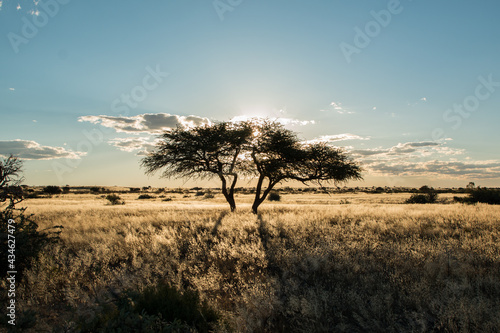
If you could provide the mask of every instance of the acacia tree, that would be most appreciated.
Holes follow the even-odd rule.
[[[341,182],[353,179],[361,179],[360,167],[355,163],[342,151],[321,143],[313,144],[303,144],[294,132],[287,129],[280,123],[267,120],[253,120],[236,123],[222,122],[217,124],[200,126],[192,128],[179,128],[163,134],[156,150],[142,160],[142,164],[148,174],[152,174],[160,169],[165,168],[162,175],[166,177],[206,178],[217,177],[222,181],[222,192],[230,206],[231,211],[235,211],[234,189],[240,174],[258,178],[252,211],[257,214],[260,203],[264,202],[271,190],[279,183],[290,180],[299,181],[305,184],[311,182],[321,185],[321,182]]]
[[[256,188],[255,198],[251,210],[257,215],[258,208],[275,186],[282,182],[292,180],[304,183],[312,182],[322,186],[322,182],[344,182],[351,179],[361,179],[360,168],[355,162],[351,161],[342,150],[331,147],[325,143],[305,144],[300,141],[295,133],[285,128],[282,124],[265,120],[265,121],[252,122],[257,129],[256,134],[250,146],[254,172],[258,178]],[[264,182],[268,183],[264,188]]]
[[[249,139],[251,135],[251,128],[245,124],[224,123],[205,125],[192,128],[179,127],[171,131],[166,132],[161,136],[162,140],[155,151],[142,160],[142,166],[146,168],[146,174],[153,174],[160,169],[164,168],[162,176],[169,178],[180,176],[184,178],[211,178],[218,177],[222,184],[222,192],[230,206],[231,212],[237,208],[234,198],[234,191],[238,178],[238,171],[241,171],[241,156],[244,145]]]

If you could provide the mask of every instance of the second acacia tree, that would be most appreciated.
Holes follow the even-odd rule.
[[[162,176],[170,178],[178,177],[187,178],[219,178],[222,186],[222,192],[233,212],[236,208],[234,190],[238,179],[242,176],[257,178],[256,188],[252,211],[257,214],[258,208],[277,184],[292,180],[304,183],[313,182],[342,182],[361,178],[359,165],[349,159],[346,153],[323,143],[305,144],[300,141],[295,133],[277,122],[266,120],[254,119],[254,120],[235,123],[225,122],[189,128],[178,128],[164,133],[155,150],[142,160],[142,165],[149,174],[163,169]]]

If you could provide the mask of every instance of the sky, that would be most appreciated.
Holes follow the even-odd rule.
[[[347,186],[404,186],[463,187],[472,181],[481,186],[500,186],[499,126],[500,122],[500,2],[494,0],[472,1],[391,0],[387,1],[295,0],[135,1],[57,0],[23,1],[2,0],[0,4],[0,158],[15,154],[24,160],[25,183],[30,185],[177,186],[218,186],[216,180],[200,182],[146,176],[139,162],[153,148],[160,133],[178,125],[193,125],[258,117],[265,117],[281,122],[305,141],[323,141],[343,149],[363,166],[363,181],[349,182]]]

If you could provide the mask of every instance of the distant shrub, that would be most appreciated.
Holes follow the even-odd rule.
[[[437,201],[438,194],[431,188],[430,189],[426,189],[424,190],[428,192],[426,193],[422,193],[418,194],[418,193],[413,194],[410,198],[405,201],[405,203],[410,204],[423,204],[436,203]]]
[[[271,201],[280,201],[281,199],[281,197],[279,193],[275,191],[271,191],[269,194],[268,200]]]
[[[140,188],[129,188],[129,191],[132,193],[136,193],[140,192]]]
[[[202,196],[206,194],[202,191],[197,191],[195,194],[195,196]]]
[[[493,204],[497,205],[500,204],[500,190],[496,189],[477,188],[470,191],[469,197],[459,197],[455,196],[453,201],[470,204],[480,203]]]
[[[125,202],[121,200],[121,199],[118,195],[114,194],[110,194],[106,196],[106,198],[112,206],[113,205],[121,205],[125,204]]]
[[[157,197],[147,194],[142,194],[137,198],[140,199],[154,199]]]
[[[215,197],[215,196],[211,191],[207,191],[204,195],[204,197],[203,195],[204,199],[210,199]]]
[[[104,190],[102,188],[98,187],[91,187],[90,190],[90,192],[96,194],[101,192],[101,190]]]
[[[166,202],[174,200],[170,197],[168,197],[161,200],[165,202]]]
[[[43,188],[43,192],[47,194],[61,194],[63,192],[61,188],[58,186],[47,186]]]

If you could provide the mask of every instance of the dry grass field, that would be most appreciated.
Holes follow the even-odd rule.
[[[115,327],[135,327],[135,331],[154,331],[154,323],[147,327],[137,322],[157,313],[133,314],[136,298],[150,286],[168,284],[181,292],[196,291],[206,306],[215,309],[218,315],[207,331],[226,332],[498,332],[500,325],[500,206],[451,204],[451,195],[439,195],[443,203],[419,205],[402,204],[410,194],[284,194],[280,202],[264,202],[258,216],[250,213],[251,196],[240,194],[236,198],[239,205],[235,213],[228,213],[228,207],[220,193],[211,199],[166,193],[164,198],[137,200],[139,194],[120,194],[126,205],[109,205],[102,196],[90,194],[67,194],[47,198],[27,200],[23,203],[42,229],[56,225],[64,225],[60,242],[45,251],[26,274],[19,286],[20,325],[32,326],[31,331],[79,332],[120,331]],[[164,331],[190,332],[195,330],[177,321]]]

